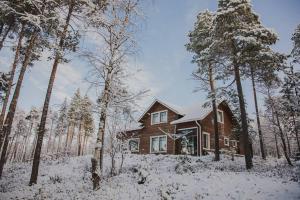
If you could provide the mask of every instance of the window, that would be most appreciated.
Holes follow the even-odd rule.
[[[229,146],[229,138],[225,137],[224,138],[224,144],[225,146]]]
[[[219,110],[218,111],[217,115],[218,121],[218,122],[223,123],[224,123],[224,116],[223,111]]]
[[[163,123],[167,122],[167,111],[162,112],[160,114],[160,118],[161,122],[165,122]]]
[[[231,143],[232,147],[236,148],[237,146],[237,141],[235,140],[231,140]]]
[[[151,113],[151,124],[153,124],[166,123],[167,121],[167,111],[161,111],[159,112]]]
[[[167,150],[167,136],[153,136],[155,137],[150,137],[150,147],[151,153],[155,153],[166,152]]]
[[[160,120],[159,117],[160,119],[159,113],[153,113],[152,116],[152,124],[158,124]]]
[[[205,132],[203,134],[203,149],[210,149],[210,134]]]
[[[140,141],[139,138],[134,138],[136,139],[130,139],[128,142],[129,150],[132,152],[139,152],[139,145]]]

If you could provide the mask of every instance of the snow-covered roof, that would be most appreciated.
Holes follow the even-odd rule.
[[[169,103],[166,102],[158,99],[155,99],[150,105],[139,118],[137,121],[140,121],[143,117],[156,102],[157,102],[169,109],[178,114],[183,115],[183,109],[180,107],[176,105]]]
[[[186,106],[188,107],[184,108],[182,112],[184,113],[182,118],[179,119],[171,122],[171,124],[176,124],[193,121],[197,120],[201,120],[205,118],[206,116],[212,112],[212,107],[211,105],[207,105],[206,107],[205,103],[196,103],[190,106]],[[219,101],[217,106],[222,102],[224,101]]]
[[[178,114],[183,116],[182,118],[172,121],[171,124],[176,124],[193,121],[198,120],[203,120],[206,116],[212,112],[212,106],[210,105],[204,105],[207,103],[199,102],[198,102],[192,105],[184,107],[181,107],[168,102],[155,99],[151,104],[140,117],[138,120],[139,122],[142,118],[156,102],[160,103],[161,104],[167,108]],[[224,99],[220,99],[217,104],[217,106],[221,103],[225,101]]]

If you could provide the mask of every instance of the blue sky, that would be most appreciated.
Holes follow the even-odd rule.
[[[197,101],[203,101],[206,97],[205,92],[192,93],[197,85],[196,81],[192,80],[191,75],[196,66],[191,63],[192,55],[186,51],[184,46],[187,42],[187,34],[192,29],[198,13],[206,9],[215,11],[217,6],[217,0],[148,0],[143,6],[146,17],[137,36],[137,40],[139,47],[139,51],[136,57],[131,59],[130,63],[133,67],[143,70],[133,79],[131,84],[136,88],[147,89],[151,90],[148,95],[140,103],[142,107],[147,107],[151,100],[156,97],[178,105],[184,105],[191,104]],[[274,29],[278,34],[280,39],[274,47],[277,50],[284,53],[290,52],[292,45],[290,39],[293,31],[300,22],[300,0],[254,0],[252,2],[255,12],[259,14],[264,25]],[[51,101],[51,105],[56,105],[62,102],[65,97],[70,98],[77,88],[80,87],[83,94],[87,92],[88,85],[85,80],[88,71],[90,67],[87,63],[77,57],[73,57],[72,62],[60,66]],[[28,110],[33,106],[39,107],[42,106],[47,85],[47,80],[50,73],[51,62],[42,61],[38,63],[26,73],[18,107]],[[0,52],[0,70],[7,70],[12,60],[9,53],[9,48]],[[248,109],[250,113],[254,112],[252,100],[253,99],[249,81],[244,81],[244,88],[248,105]],[[95,91],[89,90],[88,95],[95,99]],[[83,46],[88,47],[89,43],[83,44]]]

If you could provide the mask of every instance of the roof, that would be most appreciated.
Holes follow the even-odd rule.
[[[164,102],[166,101],[162,101],[158,99],[155,99],[150,105],[139,118],[138,121],[140,121],[146,113],[150,110],[153,105],[157,102],[169,109],[176,113],[176,114],[185,115],[182,113],[184,113],[182,108],[176,105],[169,103]]]
[[[171,124],[176,124],[193,121],[198,120],[202,120],[213,111],[211,103],[210,105],[206,105],[206,103],[197,103],[195,104],[194,104],[185,108],[184,108],[183,112],[185,113],[183,117],[177,120],[171,122]],[[225,101],[223,99],[222,101],[218,101],[217,106],[223,102]]]

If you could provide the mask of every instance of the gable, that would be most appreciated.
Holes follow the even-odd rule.
[[[168,113],[176,114],[178,115],[182,115],[178,109],[176,109],[166,104],[161,101],[157,100],[155,100],[146,110],[141,116],[138,120],[138,122],[141,122],[145,120],[145,118],[150,117],[152,113],[160,111],[168,111]]]

